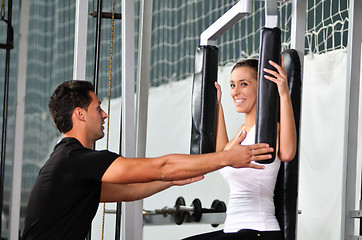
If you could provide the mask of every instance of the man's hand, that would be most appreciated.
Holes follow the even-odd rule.
[[[240,135],[236,138],[234,140],[227,150],[230,154],[234,154],[231,158],[232,163],[228,165],[237,168],[248,167],[253,168],[262,169],[265,167],[262,165],[260,165],[250,162],[255,161],[261,161],[273,158],[272,157],[271,152],[273,152],[273,148],[269,147],[269,145],[264,143],[260,143],[251,145],[241,145],[241,142],[245,139],[246,135],[246,131],[242,131]]]
[[[197,176],[199,177],[195,177],[183,180],[172,181],[172,184],[175,186],[181,186],[196,182],[201,180],[204,179],[204,176]]]

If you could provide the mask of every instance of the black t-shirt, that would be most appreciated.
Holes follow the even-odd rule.
[[[64,138],[61,142],[56,145],[52,154],[40,171],[31,193],[26,212],[23,240],[37,239],[52,240],[60,239],[65,240],[80,239],[84,240],[90,227],[91,222],[95,215],[100,201],[101,185],[101,179],[104,173],[110,165],[119,155],[108,151],[97,151],[83,147],[79,141],[74,138]]]

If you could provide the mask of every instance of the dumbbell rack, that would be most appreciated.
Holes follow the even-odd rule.
[[[143,218],[144,226],[155,225],[175,225],[176,223],[174,218],[172,215],[168,215],[154,214],[156,215],[143,214]],[[205,224],[210,224],[215,227],[221,224],[223,224],[226,218],[226,213],[204,213],[202,216],[201,220],[196,223]],[[188,215],[187,215],[184,222],[181,224],[191,224],[189,223],[195,224],[196,222]]]
[[[185,206],[185,201],[182,197],[178,197],[176,201],[175,206],[171,208],[167,207],[150,211],[144,210],[143,213],[143,221],[145,226],[150,225],[173,225],[175,224],[180,225],[185,223],[189,223],[196,224],[194,223],[210,224],[214,227],[216,227],[224,222],[226,218],[226,206],[224,202],[218,200],[214,200],[210,209],[202,208],[200,199],[194,199],[191,206]]]

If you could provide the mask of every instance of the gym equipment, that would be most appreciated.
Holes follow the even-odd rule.
[[[276,69],[269,64],[269,59],[278,64],[280,64],[281,38],[281,32],[279,28],[275,27],[276,28],[264,28],[262,32],[260,50],[258,73],[257,107],[256,126],[255,143],[267,143],[276,150],[277,126],[279,111],[279,93],[276,84],[263,77],[266,73],[262,70],[265,68],[274,70]],[[273,162],[275,158],[275,151],[273,151],[271,160],[260,161],[259,163],[266,164]]]
[[[162,215],[165,217],[172,215],[174,222],[178,225],[180,225],[186,221],[191,222],[200,222],[202,218],[203,214],[212,213],[226,213],[226,204],[223,202],[218,200],[214,200],[212,204],[210,209],[202,208],[201,201],[197,198],[193,200],[191,206],[185,206],[185,201],[183,197],[178,197],[175,203],[175,206],[170,208],[168,207],[151,211],[144,210],[143,213],[144,216]],[[211,226],[216,227],[220,224],[212,223]]]
[[[215,200],[214,200],[211,206],[211,209],[215,211],[216,212],[226,212],[226,208],[227,209],[226,205],[223,201]],[[212,227],[217,227],[220,225],[218,224],[211,224]]]
[[[2,124],[1,145],[1,149],[0,172],[0,213],[2,216],[3,209],[4,189],[5,167],[6,144],[7,134],[8,107],[9,89],[10,81],[9,83],[10,75],[10,52],[14,47],[13,41],[14,37],[14,33],[12,25],[12,0],[8,0],[8,10],[7,19],[5,19],[5,2],[4,0],[1,2],[0,15],[0,22],[4,22],[7,27],[6,44],[0,43],[0,49],[6,49],[5,64],[5,69],[4,86],[3,90],[4,94],[3,109],[3,120]],[[2,218],[0,218],[0,237],[2,230]]]
[[[297,148],[296,155],[292,161],[288,162],[282,162],[279,170],[276,184],[274,194],[275,214],[285,238],[285,240],[294,240],[296,236],[297,206],[298,186],[299,154],[298,147]],[[298,53],[296,50],[290,49],[283,52],[284,63],[288,79],[289,92],[291,97],[297,133],[297,147],[299,144],[299,138],[301,102],[301,65]]]
[[[90,15],[97,19],[96,26],[95,53],[94,74],[94,78],[93,82],[96,94],[98,93],[99,73],[100,50],[101,38],[101,22],[102,18],[108,18],[112,20],[111,25],[111,32],[110,51],[109,60],[110,58],[109,66],[108,89],[108,104],[107,115],[110,116],[111,87],[112,83],[112,74],[113,52],[113,47],[115,19],[121,19],[122,17],[120,13],[115,13],[115,0],[112,1],[112,12],[102,12],[102,0],[97,0],[97,11],[94,10],[94,0],[93,1],[93,11]],[[115,239],[120,239],[121,211],[121,202],[117,202],[116,219],[115,235]],[[103,205],[103,210],[101,228],[101,239],[104,240],[104,231],[106,208],[106,202]],[[106,148],[108,151],[109,143],[109,135],[110,131],[109,126],[110,117],[107,118]],[[90,231],[86,239],[90,239]]]
[[[216,115],[217,93],[214,83],[217,79],[218,63],[218,48],[214,46],[199,46],[197,49],[195,59],[195,72],[193,80],[192,99],[192,103],[191,107],[192,111],[192,125],[190,154],[199,154],[213,152],[215,151],[215,147],[216,141],[215,137]]]
[[[252,0],[241,0],[230,9],[222,16],[205,30],[200,36],[200,46],[197,48],[195,60],[195,72],[193,81],[192,100],[192,126],[190,150],[190,154],[201,154],[215,151],[215,145],[216,141],[215,137],[216,119],[216,112],[217,92],[214,86],[214,82],[217,80],[218,62],[218,50],[216,46],[216,40],[224,33],[242,18],[251,12],[252,6]]]
[[[294,160],[287,163],[282,163],[278,175],[275,191],[275,196],[274,200],[276,208],[276,215],[286,240],[294,240],[296,227],[298,183],[298,151]],[[258,111],[259,119],[257,119],[256,134],[256,142],[266,142],[275,148],[276,138],[277,124],[279,113],[279,96],[275,84],[266,79],[265,84],[271,83],[272,87],[263,85],[261,91],[266,98],[258,101],[259,106]],[[278,23],[278,8],[275,1],[266,1],[265,11],[266,15],[265,20],[265,27],[262,33],[262,37],[259,66],[259,75],[264,75],[262,68],[271,68],[267,60],[272,60],[280,65],[280,55],[281,47],[280,30],[276,27]],[[218,37],[227,29],[234,24],[235,16],[242,13],[243,11],[229,11],[201,34],[201,46],[213,45]],[[292,99],[293,107],[298,135],[299,135],[300,101],[301,78],[300,69],[300,62],[291,49],[291,53],[294,64],[292,64],[294,70],[295,76],[290,74],[287,66],[288,77],[290,92]],[[197,128],[192,130],[191,153],[203,153],[201,141],[206,141],[202,138],[208,137],[199,130],[207,127],[201,124],[203,116],[208,120],[213,119],[205,117],[201,108],[198,108],[201,119],[194,123],[194,114],[192,128]],[[289,53],[284,54],[285,65],[288,65],[287,60]],[[215,101],[212,94],[207,100]],[[200,68],[195,67],[195,72],[201,72]],[[271,162],[275,159],[275,152],[272,157]],[[195,110],[195,105],[193,105],[193,115]],[[265,90],[269,96],[264,95]],[[193,136],[195,132],[199,136]],[[193,101],[195,101],[195,97],[193,94]],[[262,119],[266,116],[268,120]],[[212,138],[209,142],[215,141]],[[202,66],[206,68],[206,63]],[[245,7],[246,11],[249,8]],[[260,135],[267,134],[268,136]],[[205,101],[203,99],[198,101]],[[231,21],[226,19],[232,19]]]

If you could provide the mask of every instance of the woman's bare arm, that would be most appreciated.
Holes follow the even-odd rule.
[[[282,67],[270,60],[270,64],[276,68],[278,72],[266,69],[263,70],[275,77],[265,75],[265,78],[276,83],[278,88],[280,99],[280,118],[278,142],[278,158],[282,161],[291,161],[294,157],[296,152],[297,144],[297,137],[295,124],[293,110],[288,87],[287,76],[285,71],[284,62],[282,58]]]

